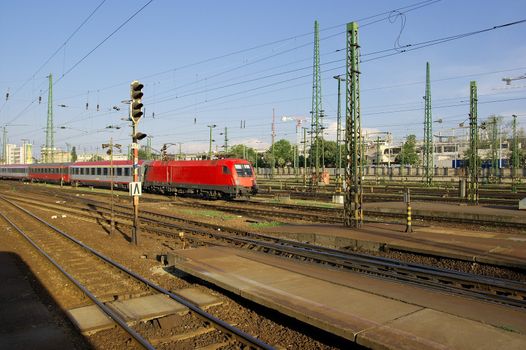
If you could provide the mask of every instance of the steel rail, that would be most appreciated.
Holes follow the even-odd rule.
[[[125,320],[123,319],[110,308],[100,301],[85,287],[70,274],[40,247],[28,236],[13,222],[6,216],[0,212],[0,216],[6,221],[20,234],[41,254],[50,262],[79,289],[95,303],[103,312],[120,326],[142,346],[146,349],[155,350],[155,347],[129,326],[127,324]],[[21,209],[21,208],[0,196],[4,200],[12,205]],[[52,228],[49,224],[50,228]]]
[[[207,322],[210,322],[226,334],[232,334],[237,340],[246,345],[258,349],[264,349],[269,350],[274,348],[262,341],[238,329],[218,318],[202,310],[182,297],[167,290],[157,285],[128,269],[122,265],[103,255],[97,251],[59,229],[14,203],[1,196],[0,197],[4,200],[41,222],[48,226],[55,231],[110,264],[116,267],[131,276],[147,285],[151,288],[163,294],[167,295],[172,299],[187,307],[198,315]]]

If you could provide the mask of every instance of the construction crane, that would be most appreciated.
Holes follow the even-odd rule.
[[[526,74],[523,74],[523,75],[516,77],[506,77],[502,78],[502,81],[506,82],[506,85],[511,85],[511,83],[512,81],[526,79]]]

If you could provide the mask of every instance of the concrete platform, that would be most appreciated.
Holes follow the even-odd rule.
[[[186,288],[182,289],[176,291],[176,294],[186,299],[197,306],[202,309],[206,309],[215,306],[223,304],[218,298],[209,294],[202,292],[196,288]]]
[[[376,349],[420,349],[424,348],[443,349],[497,349],[504,343],[506,349],[526,349],[526,311],[440,293],[394,282],[390,282],[353,273],[327,269],[314,265],[232,248],[209,247],[177,251],[168,258],[175,268],[200,278],[246,298],[354,342]]]
[[[147,296],[123,300],[111,301],[113,302],[105,303],[130,324],[141,321],[145,321],[170,315],[187,313],[188,309],[185,306],[162,294],[156,294]],[[75,326],[84,334],[89,335],[114,326],[115,322],[110,318],[96,305],[91,305],[73,309],[67,311]],[[221,301],[216,297],[203,292],[195,288],[185,288],[174,292],[203,309],[213,306],[221,304]]]
[[[115,325],[115,322],[110,318],[96,305],[91,305],[72,309],[67,311],[68,315],[74,324],[81,333],[85,335],[90,335],[95,333],[99,331],[111,328]]]
[[[52,315],[36,293],[28,281],[30,271],[20,267],[25,265],[15,253],[0,252],[0,349],[68,349],[73,346],[63,329],[56,325]]]
[[[160,317],[166,316],[171,314],[187,312],[187,308],[166,296],[161,294],[153,295],[137,298],[122,300],[123,301],[118,300],[110,303],[107,305],[123,316],[126,321],[130,322],[141,321],[145,321]]]

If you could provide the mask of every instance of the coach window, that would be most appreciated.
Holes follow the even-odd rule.
[[[101,175],[108,176],[108,168],[103,168],[103,174]]]
[[[230,169],[229,170],[228,166],[224,165],[222,167],[223,174],[231,174]]]
[[[124,172],[124,176],[130,176],[130,168],[126,167],[125,169],[124,167],[125,174]]]
[[[122,176],[122,168],[118,167],[120,168],[116,168],[116,176]]]
[[[97,168],[97,175],[102,175],[102,168]]]

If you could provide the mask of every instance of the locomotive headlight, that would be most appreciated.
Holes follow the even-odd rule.
[[[235,180],[235,183],[238,187],[240,185],[240,181],[237,177]]]

